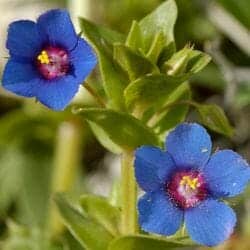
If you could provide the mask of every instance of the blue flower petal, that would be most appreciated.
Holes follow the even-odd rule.
[[[69,75],[69,76],[62,77],[58,79],[47,81],[49,80],[38,79],[37,82],[36,96],[38,100],[46,106],[54,110],[63,110],[69,103],[73,98],[77,92],[79,88],[79,84],[77,83],[75,78],[73,76]]]
[[[170,176],[175,168],[175,164],[173,160],[170,155],[166,152],[162,151],[158,148],[150,146],[142,146],[136,150],[135,155],[135,175],[138,183],[143,190],[148,191],[153,191],[157,189],[166,183],[166,181]]]
[[[70,60],[73,67],[73,73],[76,78],[81,82],[87,77],[94,68],[96,66],[97,60],[96,56],[89,44],[83,39],[79,38],[77,45],[70,53]]]
[[[12,59],[10,59],[7,63],[4,70],[2,82],[3,84],[2,86],[6,89],[16,94],[27,97],[33,97],[35,92],[34,90],[36,84],[35,79],[37,79],[38,75],[37,71],[36,70],[32,64],[27,63],[23,63],[17,62]]]
[[[175,161],[177,166],[181,168],[198,168],[203,166],[208,161],[211,151],[212,143],[209,135],[205,129],[201,126],[197,124],[193,123],[194,124],[183,123],[175,128],[168,136],[166,140],[166,146],[167,150],[172,156]]]
[[[184,212],[172,203],[170,199],[164,191],[159,190],[151,193],[147,193],[141,197],[138,203],[139,215],[139,223],[142,229],[147,232],[159,234],[164,235],[171,235],[175,233],[180,227],[183,221]]]
[[[32,21],[24,20],[20,21],[17,21],[10,24],[8,31],[8,33],[6,45],[7,49],[9,49],[11,57],[12,56],[14,56],[27,58],[31,58],[33,59],[39,52],[43,43],[43,39],[40,34],[37,28],[37,24]]]
[[[211,193],[217,197],[231,197],[240,194],[244,189],[248,183],[250,179],[250,168],[247,162],[238,154],[230,150],[222,150],[213,154],[207,165],[204,167],[203,172],[205,178],[209,189]]]
[[[69,14],[66,10],[55,9],[47,12],[43,14],[38,18],[37,23],[39,29],[41,33],[45,36],[46,36],[49,41],[49,45],[54,46],[61,46],[69,50],[73,49],[76,46],[78,38],[71,20]]]
[[[185,215],[185,222],[187,230],[191,238],[195,241],[201,244],[208,246],[214,246],[219,244],[229,238],[233,231],[234,227],[236,223],[236,216],[233,210],[228,206],[221,202],[214,200],[206,200],[196,207],[186,210]]]

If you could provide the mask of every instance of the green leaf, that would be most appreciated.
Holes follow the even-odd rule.
[[[197,50],[192,50],[190,53],[189,57],[189,61],[187,65],[187,72],[189,72],[193,74],[195,74],[202,70],[211,60],[211,57],[207,54]]]
[[[168,44],[174,40],[174,26],[176,21],[177,15],[177,8],[176,4],[174,0],[167,0],[162,4],[155,10],[140,21],[140,25],[144,40],[145,50],[144,50],[147,54],[151,47],[156,35],[159,33],[163,34],[165,38],[165,45],[167,46]]]
[[[231,137],[233,136],[234,131],[227,118],[224,112],[219,106],[212,104],[208,105],[196,104],[194,106],[197,110],[200,116],[201,123],[202,123],[209,128],[221,134]]]
[[[117,63],[113,60],[113,48],[112,44],[116,42],[124,42],[123,36],[117,33],[106,28],[100,27],[90,22],[85,19],[81,18],[80,23],[82,30],[86,38],[93,46],[98,56],[100,69],[103,80],[104,88],[110,102],[110,106],[115,109],[123,109],[124,106],[123,91],[127,84],[128,80],[126,75]]]
[[[175,76],[187,74],[189,76],[198,72],[204,68],[210,61],[211,60],[210,56],[202,52],[197,50],[193,50],[191,47],[187,46],[181,50],[174,54],[169,60],[164,63],[164,72],[165,70],[168,75],[177,75]]]
[[[88,124],[89,124],[94,134],[99,141],[106,149],[115,154],[121,154],[123,150],[122,149],[119,145],[115,144],[112,140],[107,134],[105,130],[100,126],[94,122],[88,120]]]
[[[132,235],[130,236],[124,236],[116,239],[111,242],[108,248],[108,250],[150,250],[155,249],[160,250],[164,250],[179,249],[183,247],[183,248],[189,246],[176,241],[168,240],[165,238],[157,237],[153,236],[139,235]]]
[[[58,248],[55,248],[55,246],[51,241],[50,243],[49,239],[42,229],[35,227],[26,227],[19,225],[12,221],[8,220],[7,223],[8,232],[7,236],[2,239],[0,244],[1,250],[35,250],[33,249],[40,250],[60,250],[64,249],[62,247]]]
[[[129,33],[126,40],[126,46],[135,51],[143,51],[144,47],[142,35],[142,32],[140,26],[138,22],[134,20],[132,23]]]
[[[83,209],[88,215],[90,217],[94,219],[100,224],[108,231],[114,236],[118,235],[119,233],[119,220],[120,212],[118,208],[111,205],[106,198],[100,196],[88,195],[83,195],[80,200],[80,204]]]
[[[151,46],[146,56],[152,63],[157,63],[160,53],[161,55],[162,50],[164,47],[166,42],[165,39],[163,32],[160,32],[156,34]]]
[[[171,58],[176,51],[176,46],[174,42],[170,42],[167,46],[165,46],[161,52],[161,54],[159,56],[158,60],[158,64],[160,69],[164,68],[163,66],[165,62]]]
[[[185,82],[180,85],[168,99],[168,101],[162,109],[159,114],[152,118],[152,119],[154,123],[154,127],[153,127],[157,134],[162,134],[164,137],[166,132],[167,131],[174,127],[178,124],[184,121],[186,116],[189,109],[189,105],[181,102],[191,100],[191,91],[188,83],[186,82]]]
[[[109,243],[113,237],[103,226],[91,219],[86,217],[73,207],[67,202],[62,194],[58,194],[55,196],[55,200],[65,224],[72,234],[80,243],[84,248],[91,250],[93,249],[98,250],[106,250]]]
[[[114,57],[116,60],[120,65],[128,74],[131,81],[132,81],[146,74],[151,73],[159,73],[159,72],[158,68],[147,59],[135,52],[134,52],[130,49],[124,45],[120,44],[116,44],[114,47]]]
[[[135,148],[142,145],[159,145],[158,137],[151,131],[151,129],[145,126],[138,120],[132,116],[121,112],[117,112],[113,110],[109,110],[93,108],[87,109],[79,109],[76,113],[81,115],[89,122],[91,127],[93,123],[99,127],[103,130],[102,138],[97,137],[101,143],[106,139],[110,140],[122,149]],[[100,136],[100,134],[98,135],[95,136]]]
[[[135,106],[139,106],[140,108],[144,110],[149,107],[155,105],[170,96],[175,90],[185,79],[175,77],[167,76],[163,74],[157,75],[148,75],[137,80],[131,83],[127,87],[124,92],[125,100],[127,107],[131,109],[135,108]]]

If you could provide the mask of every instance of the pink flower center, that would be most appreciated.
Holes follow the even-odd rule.
[[[203,177],[202,176],[198,171],[180,171],[173,175],[173,176],[170,181],[166,184],[167,191],[170,196],[177,205],[183,209],[185,209],[196,206],[197,204],[206,198],[208,193],[206,188],[206,184]]]
[[[68,73],[70,66],[68,53],[63,49],[58,47],[45,47],[47,48],[43,49],[37,57],[37,64],[36,62],[37,68],[40,73],[45,79],[49,80],[66,75]]]

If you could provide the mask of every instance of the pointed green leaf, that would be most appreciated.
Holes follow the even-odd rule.
[[[120,67],[113,59],[113,48],[112,44],[116,42],[124,42],[123,36],[117,33],[106,28],[100,27],[90,22],[85,19],[81,18],[80,23],[82,30],[86,38],[93,46],[98,56],[100,69],[103,80],[104,88],[109,100],[111,101],[110,106],[116,109],[122,109],[124,106],[123,91],[128,81],[127,77]]]
[[[65,224],[72,234],[80,243],[84,248],[91,250],[93,249],[98,250],[106,250],[109,243],[113,237],[103,226],[91,219],[86,217],[68,203],[65,198],[63,194],[57,194],[55,197],[55,201]]]
[[[211,60],[211,57],[207,54],[197,50],[192,50],[190,54],[190,58],[187,67],[187,72],[189,72],[193,74],[195,74],[202,70]]]
[[[202,123],[209,128],[221,134],[231,137],[233,136],[234,131],[227,118],[224,112],[219,106],[212,104],[208,105],[196,104],[194,106],[197,110],[200,116],[201,123]]]
[[[161,55],[162,50],[164,47],[166,43],[164,34],[162,33],[164,32],[160,32],[156,34],[149,50],[146,56],[152,63],[157,63],[160,53]]]
[[[99,141],[101,145],[103,145],[106,149],[115,154],[121,154],[123,149],[118,145],[113,142],[112,139],[110,139],[105,130],[100,126],[94,122],[88,120],[88,124],[89,124],[94,134]]]
[[[163,67],[165,72],[169,75],[177,75],[175,76],[187,74],[190,78],[191,75],[196,73],[203,69],[210,61],[211,60],[210,56],[202,52],[197,50],[193,50],[191,47],[187,46],[181,50],[174,54],[169,60],[165,62]]]
[[[143,51],[144,47],[142,35],[142,32],[140,26],[138,22],[134,20],[132,23],[129,33],[126,40],[126,46],[135,51]]]
[[[170,75],[180,75],[185,73],[192,49],[193,48],[191,48],[187,46],[181,50],[174,54],[169,60],[165,62],[164,66],[167,74]]]
[[[164,47],[159,56],[158,61],[159,68],[161,69],[163,68],[164,70],[164,63],[171,58],[176,51],[176,46],[174,42],[170,42],[167,46]],[[165,73],[165,72],[163,69],[162,71]]]
[[[170,240],[165,239],[167,238],[153,236],[139,235],[132,235],[130,236],[124,236],[116,239],[111,242],[108,248],[108,250],[150,250],[154,249],[161,250],[168,250],[186,248],[188,245],[183,244],[176,241]]]
[[[167,0],[162,4],[155,10],[140,21],[140,25],[144,39],[145,49],[146,54],[149,50],[154,40],[156,35],[160,32],[164,35],[165,39],[165,45],[167,45],[172,41],[174,40],[174,26],[176,21],[177,15],[177,8],[176,4],[174,0]]]
[[[116,44],[114,47],[114,57],[116,60],[120,65],[128,74],[131,81],[132,81],[146,74],[151,73],[159,73],[158,68],[147,59],[138,54],[130,49],[124,45],[120,44]]]
[[[128,114],[111,110],[92,108],[87,109],[79,109],[76,113],[81,115],[90,123],[90,127],[92,123],[99,127],[103,130],[103,134],[101,139],[97,137],[101,143],[106,139],[110,140],[122,149],[135,148],[142,145],[159,145],[158,137],[153,133],[151,129],[142,124],[139,120]]]
[[[144,110],[149,107],[155,105],[159,102],[162,102],[162,100],[166,100],[166,98],[172,94],[175,90],[185,79],[175,77],[167,76],[163,74],[157,75],[148,75],[137,80],[131,83],[127,87],[124,92],[125,100],[127,107],[131,109],[135,108],[137,105]]]
[[[184,121],[189,109],[189,105],[181,102],[191,100],[191,91],[188,83],[184,82],[179,86],[176,90],[168,99],[168,101],[159,113],[157,116],[157,114],[152,118],[154,125],[154,129],[158,134],[162,134],[164,136],[167,131],[174,127],[178,124]]]
[[[80,204],[83,209],[88,215],[89,216],[94,219],[100,224],[104,227],[114,236],[118,235],[119,233],[119,219],[120,213],[119,209],[111,205],[106,198],[100,196],[88,195],[83,195],[80,200]]]

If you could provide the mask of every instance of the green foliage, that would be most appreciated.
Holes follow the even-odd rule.
[[[127,83],[127,78],[123,71],[121,70],[119,65],[113,60],[112,52],[113,48],[113,43],[118,42],[123,42],[123,36],[119,34],[106,28],[100,27],[90,22],[85,19],[81,18],[80,23],[82,30],[87,40],[92,44],[96,51],[98,56],[100,69],[103,80],[103,84],[111,107],[117,109],[123,109],[124,104],[123,101],[123,91]]]
[[[155,10],[140,21],[140,27],[142,32],[144,44],[143,52],[147,53],[151,50],[153,49],[151,48],[152,44],[154,44],[155,37],[157,37],[160,32],[164,37],[166,47],[170,42],[174,41],[174,26],[176,21],[177,15],[177,8],[174,0],[169,0],[167,1],[166,1],[162,4]]]
[[[120,150],[130,148],[134,149],[142,145],[160,145],[157,137],[149,128],[145,126],[138,120],[132,116],[128,114],[111,110],[92,108],[87,109],[80,109],[75,113],[82,115],[88,122],[93,129],[94,134],[96,132],[96,128],[98,127],[98,131],[96,135],[100,142],[102,143],[106,140],[111,141],[113,145],[104,144],[104,146],[113,151],[115,145],[116,145],[116,149],[120,148]],[[102,130],[102,133],[99,132]]]
[[[76,112],[86,120],[97,138],[105,148],[115,153],[120,153],[124,150],[136,148],[141,145],[150,145],[161,146],[161,139],[176,125],[185,120],[190,107],[195,108],[203,124],[212,130],[227,136],[233,136],[233,130],[225,114],[221,108],[215,105],[203,105],[192,101],[192,97],[189,80],[206,83],[202,86],[208,89],[207,82],[221,90],[223,80],[211,63],[208,70],[202,71],[211,59],[207,54],[187,46],[176,52],[179,47],[174,37],[174,28],[177,17],[177,8],[174,0],[167,0],[156,9],[140,21],[133,21],[127,36],[103,27],[81,18],[80,23],[84,36],[93,46],[97,54],[105,97],[108,102],[106,109],[88,108],[80,109]],[[169,239],[142,234],[120,236],[120,210],[121,198],[119,183],[114,187],[110,201],[103,197],[91,195],[83,195],[80,200],[79,210],[73,206],[61,195],[56,196],[56,203],[67,227],[74,237],[80,242],[81,246],[71,239],[66,243],[53,243],[44,232],[44,226],[47,222],[50,192],[51,163],[56,129],[59,123],[65,120],[65,115],[60,116],[43,114],[37,116],[29,115],[20,108],[20,112],[12,112],[0,120],[0,212],[2,217],[8,213],[8,209],[14,204],[14,215],[17,220],[29,225],[29,229],[8,223],[8,236],[0,247],[4,250],[26,250],[35,249],[58,250],[67,249],[122,250],[179,249],[189,245],[178,239]],[[186,40],[206,39],[215,33],[210,24],[194,6],[193,1],[178,1],[178,5],[187,7],[179,10],[183,12],[189,12],[188,21],[190,30],[186,30],[187,24],[181,31]],[[224,6],[248,27],[247,6],[246,0],[242,1],[231,0],[229,1],[219,0],[220,4]],[[246,105],[250,102],[245,89],[241,93],[240,103]],[[146,5],[151,7],[146,12],[155,4],[137,1],[125,1],[135,6]],[[58,235],[66,242],[65,234]],[[196,30],[195,22],[202,22]]]
[[[165,132],[176,126],[179,123],[184,121],[189,109],[187,102],[191,100],[191,91],[189,86],[190,85],[185,82],[180,85],[176,89],[167,99],[167,103],[166,101],[163,106],[158,112],[150,111],[155,113],[154,114],[151,119],[151,123],[156,133],[161,135],[165,138]],[[179,103],[176,106],[175,103]]]
[[[88,215],[89,216],[94,219],[99,223],[106,228],[106,230],[110,232],[113,236],[117,236],[119,233],[119,228],[120,210],[116,207],[112,206],[106,198],[99,196],[89,195],[85,195],[80,198],[80,204],[83,209]]]
[[[218,0],[218,2],[230,12],[240,21],[248,28],[250,28],[250,18],[248,10],[250,9],[250,4],[248,0],[240,0],[242,1],[234,0]]]
[[[11,221],[8,221],[7,226],[8,224],[8,236],[7,240],[3,242],[0,246],[1,246],[1,250],[35,250],[33,249],[40,250],[63,250],[63,246],[59,244],[55,244],[49,241],[49,239],[45,237],[45,236],[39,228],[27,228],[23,226],[18,225]]]
[[[213,104],[209,105],[195,104],[195,108],[196,108],[200,116],[200,119],[201,123],[218,133],[231,137],[233,136],[234,131],[229,122],[223,110],[218,106]]]
[[[143,39],[142,32],[139,23],[135,20],[134,20],[130,28],[126,41],[126,46],[133,50],[138,52],[139,51],[143,53],[144,44]]]
[[[146,74],[151,73],[158,73],[159,71],[157,67],[144,57],[134,52],[130,49],[124,45],[120,44],[116,44],[114,47],[114,57],[116,60],[124,70],[128,73],[130,81],[132,81]]]
[[[109,243],[113,237],[102,225],[98,223],[93,219],[89,218],[82,213],[76,209],[66,201],[65,197],[61,194],[57,194],[55,197],[55,200],[61,215],[63,218],[65,224],[75,238],[80,242],[82,246],[86,249],[93,250],[91,249],[100,250],[106,250]]]
[[[155,249],[160,250],[164,250],[169,249],[167,250],[187,248],[186,247],[188,246],[186,245],[176,241],[168,240],[166,238],[162,238],[153,236],[139,235],[132,235],[130,236],[125,236],[115,239],[109,246],[108,250],[150,250]]]
[[[124,94],[127,107],[133,110],[137,105],[140,109],[144,110],[149,107],[154,105],[154,106],[161,102],[171,95],[179,85],[181,83],[186,80],[185,78],[181,78],[169,76],[162,74],[157,75],[147,75],[129,84],[127,88],[125,89]]]
[[[211,60],[210,56],[202,52],[195,50],[188,46],[186,46],[181,50],[174,54],[169,60],[164,63],[164,69],[168,75],[182,75],[186,74],[187,78],[197,73],[203,69],[209,62]]]

